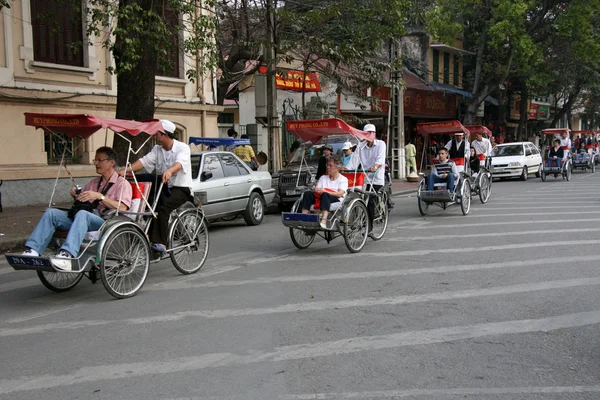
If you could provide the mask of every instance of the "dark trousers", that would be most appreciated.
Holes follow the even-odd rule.
[[[323,192],[320,197],[320,210],[325,210],[329,211],[331,203],[339,202],[339,198],[333,196],[326,192]],[[303,196],[302,205],[302,209],[310,210],[311,205],[315,204],[316,197],[313,192],[305,192]]]
[[[191,199],[191,193],[189,188],[185,187],[172,187],[170,190],[170,194],[164,198],[164,201],[159,201],[157,220],[153,220],[150,229],[150,241],[153,243],[161,243],[167,246],[168,227],[169,217],[171,213],[182,205],[187,201]]]
[[[369,232],[372,230],[373,226],[373,221],[375,212],[375,208],[377,200],[377,196],[373,195],[374,196],[369,196],[367,207],[369,223]],[[372,185],[373,189],[376,193],[377,192],[384,186],[382,185]],[[368,193],[371,189],[371,185],[367,185],[366,189]]]

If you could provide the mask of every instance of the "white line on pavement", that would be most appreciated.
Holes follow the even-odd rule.
[[[17,336],[50,332],[111,325],[121,326],[180,321],[189,318],[198,318],[215,319],[302,312],[331,310],[364,307],[385,306],[470,298],[474,297],[491,296],[532,292],[536,291],[600,285],[600,277],[550,281],[479,289],[474,289],[413,295],[376,298],[368,298],[334,301],[317,301],[282,305],[273,307],[259,308],[185,311],[163,315],[116,320],[85,320],[69,322],[64,322],[16,328],[0,328],[0,337]]]
[[[455,388],[433,389],[415,389],[357,392],[323,393],[299,394],[282,395],[278,397],[283,400],[315,400],[338,399],[347,398],[347,399],[404,398],[416,396],[430,398],[431,396],[445,398],[449,396],[464,398],[464,396],[475,396],[480,399],[484,396],[507,395],[542,394],[579,393],[600,393],[600,386],[552,386],[548,387],[505,387],[473,388]]]
[[[3,322],[10,323],[19,323],[27,321],[38,318],[45,317],[49,315],[78,308],[85,304],[74,304],[64,307],[57,307],[55,306],[43,311],[42,311],[25,316],[14,318]]]
[[[526,221],[516,221],[494,222],[471,223],[467,225],[463,225],[459,228],[463,229],[478,227],[486,227],[507,225],[538,224],[547,224],[568,223],[580,223],[600,222],[600,219],[588,218],[590,219],[564,219],[550,220],[542,219]],[[388,229],[389,232],[394,232],[403,229],[411,230],[424,229],[433,229],[431,225],[424,226],[403,226],[396,228],[395,226]],[[447,229],[457,230],[458,229],[456,225],[436,225],[434,230]],[[434,221],[437,216],[430,217],[430,221]]]
[[[419,236],[401,237],[385,238],[381,241],[390,242],[407,242],[419,240],[449,239],[456,238],[467,238],[471,237],[475,238],[484,237],[510,236],[533,235],[547,235],[556,234],[563,235],[569,233],[600,232],[600,228],[578,228],[576,229],[563,229],[552,231],[546,229],[542,230],[523,231],[505,232],[492,232],[468,234],[464,233],[459,234],[455,234]],[[596,258],[600,259],[600,255]]]
[[[300,275],[258,278],[245,280],[225,280],[205,282],[193,284],[187,283],[176,285],[166,288],[151,288],[154,290],[166,290],[201,288],[210,288],[228,286],[239,286],[253,284],[264,284],[298,282],[355,279],[367,279],[413,275],[435,273],[441,274],[445,273],[520,267],[529,267],[542,265],[547,266],[559,264],[591,261],[595,262],[600,258],[596,255],[578,256],[560,257],[492,263],[464,265],[465,264],[443,266],[373,271],[338,273],[318,275]]]
[[[519,210],[530,209],[536,210],[545,209],[550,209],[565,210],[565,203],[561,203],[555,206],[529,206],[525,207],[521,206],[518,207]],[[485,211],[496,210],[515,210],[515,207],[503,207],[485,206]],[[600,210],[600,203],[597,205],[577,205],[577,209],[585,209]],[[558,210],[557,214],[562,214],[562,212]],[[503,203],[504,206],[507,203]]]
[[[483,218],[504,217],[515,216],[519,217],[538,216],[543,216],[554,215],[549,212],[526,212],[524,213],[511,213],[489,214],[480,214],[474,213],[469,215],[469,219],[476,218]],[[562,211],[555,214],[561,215],[575,215],[590,214],[590,211]],[[463,219],[466,217],[462,215],[452,215],[450,216],[442,215],[436,218],[451,219],[459,218]]]
[[[156,375],[172,374],[177,372],[196,371],[208,368],[241,366],[264,362],[277,362],[333,356],[377,350],[396,349],[405,346],[410,346],[451,342],[482,337],[535,332],[542,332],[600,324],[600,311],[591,311],[538,319],[517,320],[433,329],[372,336],[355,337],[338,340],[277,347],[270,351],[252,350],[242,354],[230,353],[216,353],[177,358],[166,361],[150,361],[82,367],[62,375],[47,374],[35,376],[25,376],[0,380],[0,394],[47,389],[89,383]]]

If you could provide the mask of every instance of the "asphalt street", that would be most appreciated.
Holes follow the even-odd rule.
[[[349,254],[341,238],[328,244],[318,237],[308,250],[296,250],[278,215],[269,215],[259,227],[246,227],[241,219],[211,226],[209,258],[200,273],[183,277],[167,262],[152,265],[148,281],[136,297],[115,301],[101,285],[84,280],[70,292],[58,294],[46,290],[33,272],[15,272],[0,260],[0,398],[13,399],[357,399],[600,399],[600,275],[598,268],[600,237],[600,174],[575,172],[571,183],[560,179],[494,182],[491,199],[486,205],[474,200],[469,216],[462,216],[460,208],[432,209],[427,217],[420,216],[414,195],[398,197],[383,241],[369,241],[361,253]]]

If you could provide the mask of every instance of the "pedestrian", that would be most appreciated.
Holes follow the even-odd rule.
[[[234,153],[243,161],[254,171],[258,170],[259,163],[256,157],[253,149],[251,145],[240,145],[235,148]],[[241,136],[241,139],[248,139],[248,136],[245,134]]]
[[[146,155],[132,164],[130,168],[131,173],[141,170],[152,171],[162,176],[163,192],[159,193],[158,218],[152,220],[150,231],[150,240],[155,251],[165,252],[167,242],[169,217],[172,212],[188,201],[191,201],[192,180],[190,154],[190,149],[188,145],[175,139],[175,124],[167,120],[161,120],[163,131],[156,134],[157,145]],[[118,173],[124,175],[127,171],[123,169]]]
[[[36,257],[44,253],[56,230],[68,231],[66,239],[55,257],[51,261],[53,266],[59,270],[71,271],[71,258],[76,258],[79,254],[81,245],[88,231],[97,231],[104,223],[104,217],[108,211],[117,209],[125,211],[130,208],[132,197],[132,185],[116,173],[116,153],[112,148],[104,146],[97,150],[93,162],[97,173],[100,177],[92,179],[84,188],[73,187],[70,192],[71,196],[76,200],[73,206],[69,211],[52,208],[47,209],[31,235],[25,243],[26,251],[22,254]]]
[[[416,147],[415,147],[412,139],[410,139],[408,143],[405,147],[405,151],[406,163],[408,167],[409,171],[409,174],[416,172]]]
[[[228,137],[232,139],[237,139],[238,135],[234,128],[229,128],[227,132]],[[225,151],[228,151],[233,152],[237,145],[233,144],[225,147]]]

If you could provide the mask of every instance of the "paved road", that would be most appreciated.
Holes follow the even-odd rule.
[[[143,291],[129,300],[113,300],[101,286],[84,282],[67,294],[50,294],[30,272],[15,273],[0,264],[0,399],[173,399],[196,398],[233,399],[368,399],[384,398],[447,399],[600,399],[600,298],[597,248],[600,243],[600,175],[577,173],[572,181],[497,182],[489,204],[474,203],[470,216],[463,217],[458,208],[432,211],[425,219],[419,216],[415,197],[398,198],[386,239],[369,243],[359,255],[349,255],[341,239],[328,245],[319,241],[306,251],[296,251],[277,216],[268,216],[263,226],[248,228],[239,220],[211,229],[211,257],[200,274],[183,277],[168,264],[154,265]]]

